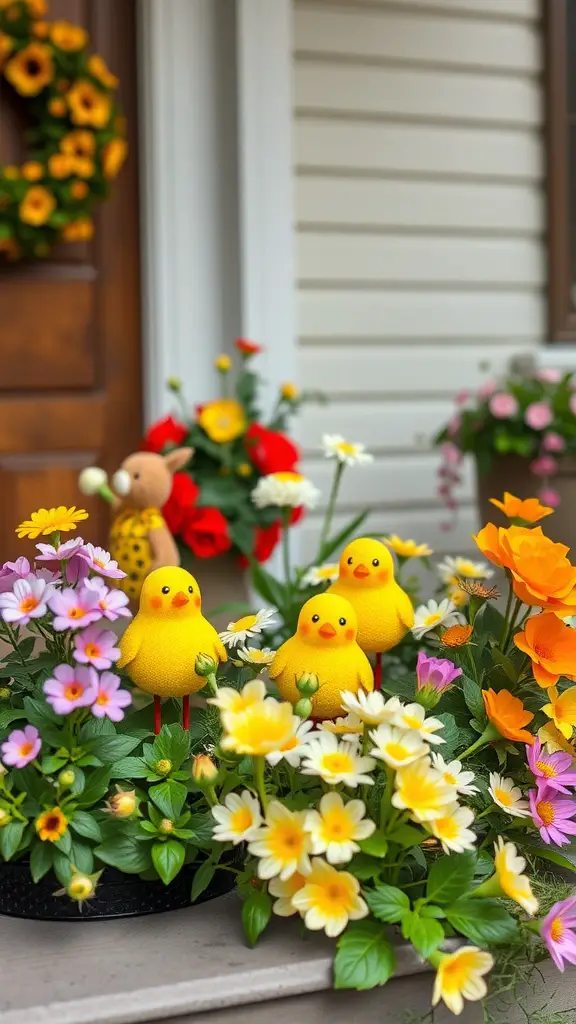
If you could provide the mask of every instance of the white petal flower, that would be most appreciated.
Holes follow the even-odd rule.
[[[324,434],[322,438],[322,443],[324,450],[325,458],[335,458],[341,463],[351,466],[372,463],[374,458],[371,454],[367,452],[364,444],[347,442],[341,435],[334,435]]]
[[[277,765],[281,760],[284,760],[293,767],[298,767],[302,757],[307,749],[306,743],[312,738],[307,735],[314,727],[314,723],[309,720],[304,720],[297,728],[294,733],[286,743],[279,749],[265,755],[268,762],[273,766]]]
[[[441,579],[445,584],[455,584],[457,579],[461,577],[471,579],[487,579],[493,576],[494,570],[485,562],[480,561],[476,562],[460,556],[446,556],[442,562],[438,563],[437,569]]]
[[[352,800],[345,803],[340,793],[330,792],[322,797],[318,810],[311,810],[306,813],[305,828],[310,834],[313,854],[326,854],[327,861],[331,864],[347,863],[360,848],[356,841],[368,838],[375,830],[375,822],[365,817],[366,809],[365,804],[359,800]]]
[[[231,712],[236,714],[244,711],[249,705],[263,701],[267,696],[266,684],[261,679],[255,679],[246,684],[240,692],[232,687],[219,687],[215,697],[208,698],[207,703],[217,706],[221,712]]]
[[[373,779],[365,773],[372,771],[376,764],[373,758],[360,755],[357,743],[340,742],[336,736],[328,732],[321,732],[307,744],[303,760],[302,774],[319,775],[326,783],[336,785],[340,783],[353,788],[361,784],[373,784]]]
[[[315,508],[321,496],[320,491],[307,479],[300,474],[293,472],[278,472],[261,477],[251,494],[252,501],[259,508],[275,507],[284,508],[295,508],[304,507],[310,509]]]
[[[310,836],[304,829],[306,811],[291,811],[279,801],[274,800],[269,803],[264,825],[258,831],[249,846],[249,852],[259,858],[258,875],[261,879],[270,879],[278,875],[283,882],[297,872],[302,875],[310,874],[311,866],[309,855],[311,848]]]
[[[523,798],[522,790],[514,784],[514,780],[500,776],[498,773],[490,773],[489,778],[489,791],[495,804],[512,816],[519,817],[530,817],[530,809],[529,802]]]
[[[268,884],[268,890],[270,895],[276,897],[275,901],[272,908],[274,913],[279,916],[286,917],[299,913],[291,898],[306,884],[306,877],[298,872],[294,872],[288,879],[284,880],[277,876],[271,879]]]
[[[274,611],[261,609],[256,613],[245,616],[234,622],[229,623],[227,629],[219,634],[221,639],[225,646],[232,648],[239,645],[245,645],[247,640],[255,636],[275,622],[276,614]]]
[[[345,717],[339,717],[334,720],[326,720],[318,723],[318,729],[337,735],[350,742],[358,742],[364,731],[364,724],[357,715],[349,714]]]
[[[431,758],[433,766],[441,773],[445,782],[449,785],[453,785],[458,793],[465,795],[471,795],[478,792],[478,787],[471,784],[475,778],[475,774],[471,771],[463,770],[462,762],[458,760],[452,760],[448,764],[439,753],[432,753]]]
[[[432,744],[441,744],[445,742],[443,738],[434,734],[444,727],[443,723],[438,719],[431,717],[427,719],[425,710],[420,704],[414,703],[404,707],[394,716],[394,724],[401,729],[408,730],[412,730],[419,734],[423,739]]]
[[[211,813],[217,823],[213,830],[213,838],[221,842],[231,842],[235,845],[241,842],[254,839],[263,820],[259,802],[255,796],[246,789],[240,794],[232,792],[225,798],[224,805],[219,804],[212,808]]]
[[[78,478],[78,487],[82,494],[86,496],[93,496],[99,493],[100,488],[106,484],[108,480],[106,472],[101,467],[91,466],[82,470]]]
[[[315,586],[336,581],[339,576],[339,563],[328,563],[323,565],[309,568],[302,578],[301,583],[304,586]]]
[[[456,611],[452,602],[447,598],[439,602],[432,599],[415,610],[414,622],[412,632],[416,639],[420,639],[427,633],[441,625],[448,627],[463,621],[462,616]]]
[[[455,804],[444,807],[442,817],[437,818],[424,825],[441,843],[445,853],[462,853],[475,848],[476,835],[469,827],[475,818],[472,809]]]
[[[367,692],[361,689],[356,693],[346,690],[341,692],[341,706],[346,712],[355,715],[368,725],[378,725],[382,723],[392,723],[403,707],[398,697],[394,696],[386,700],[380,691]]]
[[[415,730],[403,730],[384,724],[369,733],[374,746],[370,751],[370,754],[394,769],[405,766],[412,763],[420,758],[429,754],[429,747]]]
[[[261,671],[270,666],[275,656],[276,652],[267,648],[254,648],[242,647],[237,650],[236,655],[240,662],[253,668],[257,668]]]

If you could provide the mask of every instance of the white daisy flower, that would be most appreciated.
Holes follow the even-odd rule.
[[[341,705],[343,710],[360,718],[367,725],[378,725],[382,723],[392,723],[397,715],[401,711],[403,706],[398,697],[394,696],[386,700],[380,691],[373,691],[369,693],[361,689],[356,693],[346,690],[341,692]]]
[[[303,507],[314,510],[322,494],[310,481],[300,474],[293,472],[278,472],[261,477],[251,494],[252,502],[259,508],[275,507],[284,508],[296,508]]]
[[[248,706],[263,701],[267,695],[266,685],[261,679],[255,679],[246,684],[240,692],[232,687],[219,687],[216,696],[207,699],[207,703],[214,705],[222,712],[231,712],[235,714],[245,711]]]
[[[489,791],[495,804],[512,816],[519,817],[530,817],[530,809],[529,802],[523,798],[522,790],[515,785],[514,781],[510,778],[506,778],[494,772],[489,774]]]
[[[307,744],[303,759],[302,774],[319,776],[328,784],[342,784],[354,788],[360,784],[373,784],[373,779],[365,773],[372,771],[376,764],[375,760],[371,757],[362,756],[359,752],[357,743],[340,742],[336,736],[328,732],[322,732]]]
[[[276,652],[267,648],[258,649],[258,648],[241,647],[236,652],[239,662],[254,668],[258,668],[261,671],[270,666],[275,656]]]
[[[359,738],[363,735],[364,728],[364,724],[357,715],[350,714],[345,717],[339,717],[334,720],[326,720],[318,723],[318,729],[323,730],[341,737],[350,742],[358,742]]]
[[[442,562],[438,563],[437,569],[441,579],[445,584],[455,584],[460,577],[479,580],[491,578],[494,574],[494,570],[485,562],[481,561],[477,562],[460,556],[446,556]]]
[[[441,625],[448,627],[463,621],[461,616],[456,611],[450,599],[446,598],[439,602],[432,599],[417,608],[415,612],[412,632],[416,639],[420,639],[427,633]]]
[[[311,810],[306,813],[305,828],[311,837],[313,854],[325,854],[329,864],[347,863],[360,848],[356,841],[368,838],[375,830],[375,823],[365,817],[366,809],[365,804],[360,800],[352,800],[345,803],[340,793],[331,792],[324,795],[320,801],[318,810]]]
[[[249,852],[260,859],[258,865],[258,878],[268,879],[278,876],[284,882],[297,872],[302,875],[308,875],[311,870],[310,858],[311,842],[309,834],[304,830],[306,812],[290,810],[277,800],[273,800],[269,804],[264,824],[255,835],[249,846]]]
[[[322,443],[324,450],[325,458],[336,458],[341,463],[351,466],[372,463],[374,459],[373,455],[366,451],[365,445],[361,443],[355,443],[347,442],[341,435],[334,435],[324,434],[322,438]]]
[[[476,835],[469,827],[475,818],[472,809],[454,804],[443,809],[443,816],[425,823],[425,827],[441,842],[445,854],[460,853],[475,849]]]
[[[221,842],[231,842],[235,845],[241,842],[254,840],[263,820],[258,799],[246,789],[240,794],[231,792],[226,798],[223,805],[219,804],[210,810],[217,823],[213,830],[213,838]]]
[[[232,648],[240,645],[245,646],[247,640],[259,634],[266,628],[272,625],[275,621],[276,613],[271,610],[262,609],[255,613],[245,616],[234,622],[229,623],[227,629],[219,634],[220,638],[226,647]]]
[[[463,770],[461,761],[457,760],[453,760],[447,763],[441,755],[437,753],[432,753],[431,758],[433,766],[443,775],[443,779],[449,785],[453,785],[458,793],[465,795],[471,795],[478,792],[478,787],[471,784],[475,778],[474,772]]]
[[[390,767],[397,769],[410,764],[429,753],[429,746],[422,739],[418,732],[411,730],[404,730],[384,724],[369,733],[374,746],[370,751],[371,755],[382,761]]]
[[[303,720],[288,741],[279,749],[271,752],[265,755],[267,762],[273,766],[277,765],[282,760],[284,760],[293,767],[298,767],[300,763],[301,759],[307,748],[306,743],[311,738],[306,735],[314,728],[314,723],[309,720]]]
[[[337,580],[339,576],[339,563],[328,563],[321,566],[316,566],[308,569],[302,578],[301,583],[304,586],[315,586],[326,583],[331,583]]]
[[[425,709],[419,704],[414,703],[404,706],[395,716],[393,724],[402,729],[415,731],[427,742],[433,744],[441,744],[445,742],[443,738],[433,734],[444,727],[442,722],[438,719],[433,717],[427,718]]]

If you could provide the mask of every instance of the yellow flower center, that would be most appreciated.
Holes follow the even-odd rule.
[[[353,901],[353,895],[350,886],[343,880],[335,878],[325,885],[311,885],[315,896],[315,903],[319,911],[327,917],[335,917],[347,913],[352,909]]]
[[[321,760],[321,770],[327,774],[344,774],[354,772],[354,761],[350,755],[340,752],[329,753],[324,754]]]
[[[509,792],[499,787],[497,787],[494,792],[494,796],[499,803],[507,807],[513,806],[514,801]]]
[[[348,455],[352,455],[356,454],[356,447],[354,444],[347,442],[339,442],[336,446],[337,450],[343,454]]]
[[[241,632],[253,628],[257,621],[257,616],[253,614],[251,615],[245,616],[230,625],[229,630],[231,632]]]
[[[553,765],[546,762],[540,760],[536,762],[535,766],[545,778],[556,778],[557,772]]]
[[[304,479],[301,474],[289,471],[278,471],[273,474],[274,479],[282,483],[300,482]]]
[[[422,728],[423,723],[420,719],[415,716],[411,715],[405,715],[402,720],[406,727],[413,729],[418,729]]]
[[[88,658],[96,658],[100,656],[100,649],[98,645],[90,642],[85,645],[85,653]]]
[[[22,601],[19,606],[19,610],[24,613],[29,613],[35,609],[38,606],[39,602],[35,597],[31,596]]]
[[[292,821],[279,821],[270,831],[267,841],[270,854],[280,861],[284,863],[299,859],[304,849],[305,835],[301,827]]]
[[[454,786],[456,785],[458,781],[456,776],[449,772],[445,772],[443,776],[444,782],[449,785]]]
[[[548,801],[541,801],[536,804],[536,810],[545,827],[553,824],[556,816],[555,809],[552,803]]]
[[[420,774],[414,774],[403,777],[401,788],[401,794],[403,800],[409,808],[417,808],[422,810],[429,809],[436,809],[440,805],[439,796],[439,788],[437,782]]]
[[[474,953],[456,955],[451,961],[445,964],[443,968],[443,987],[448,990],[455,991],[461,991],[466,984],[477,965],[477,954]]]
[[[404,760],[409,754],[407,748],[396,742],[391,742],[386,746],[385,751],[393,760],[400,761]]]
[[[550,936],[553,942],[560,942],[564,935],[565,929],[562,919],[559,915],[552,923],[550,930]]]
[[[454,817],[445,817],[437,819],[434,823],[436,832],[441,839],[448,840],[454,840],[458,835],[458,825]]]
[[[90,878],[82,876],[76,879],[72,879],[68,887],[68,895],[72,898],[78,900],[84,900],[91,896],[94,891],[94,886]]]
[[[103,692],[100,692],[97,697],[95,703],[102,706],[105,706],[109,704],[110,699],[107,693]]]
[[[77,682],[74,682],[65,687],[64,691],[64,695],[67,700],[74,701],[78,699],[83,695],[84,691],[84,687]]]
[[[458,561],[458,571],[461,575],[473,578],[482,578],[483,573],[475,566],[473,562],[465,560]]]
[[[321,567],[316,570],[316,574],[319,578],[324,579],[331,579],[338,570],[338,566],[329,565],[327,566]]]
[[[69,608],[68,617],[72,619],[79,619],[83,618],[86,614],[86,612],[83,608],[79,607],[75,607],[70,609]]]
[[[230,821],[230,830],[238,834],[244,833],[253,824],[253,817],[251,811],[246,807],[242,807],[232,814]]]
[[[354,823],[348,814],[341,809],[336,809],[323,816],[321,829],[322,837],[325,842],[346,842],[353,839],[354,827]]]
[[[432,613],[427,616],[424,621],[424,625],[428,627],[434,625],[438,623],[442,620],[442,614],[437,612],[436,613]]]
[[[19,748],[19,753],[20,757],[28,757],[32,752],[33,748],[33,744],[29,742],[24,742]]]

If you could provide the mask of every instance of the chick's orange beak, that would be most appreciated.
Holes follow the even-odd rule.
[[[177,608],[182,607],[188,603],[189,599],[185,593],[180,591],[173,598],[171,604]]]
[[[353,575],[357,578],[361,579],[365,578],[370,575],[370,571],[367,567],[360,563],[354,570]]]
[[[330,639],[336,636],[336,631],[333,626],[329,623],[324,623],[320,628],[318,632],[321,637],[325,639]]]

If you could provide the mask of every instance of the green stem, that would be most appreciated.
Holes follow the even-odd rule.
[[[268,807],[268,800],[265,787],[264,770],[265,772],[265,760],[263,756],[256,756],[253,758],[254,768],[254,779],[261,802],[264,813],[266,815]]]
[[[218,696],[218,688],[215,674],[211,673],[207,678],[207,683],[210,689],[213,696]]]
[[[27,668],[27,663],[22,654],[18,645],[19,641],[15,631],[9,623],[5,623],[6,628],[10,642],[18,656],[18,658],[24,668]],[[28,674],[27,677],[30,683],[33,685],[33,678]]]
[[[282,542],[283,564],[286,587],[287,587],[290,595],[292,588],[290,550],[289,534],[290,526],[290,518],[291,508],[284,508],[282,511]]]
[[[338,461],[336,467],[332,484],[328,505],[326,512],[318,550],[318,557],[317,561],[320,565],[324,559],[323,552],[329,537],[337,499],[341,480],[345,467],[345,463]]]
[[[504,626],[500,641],[501,646],[503,649],[504,642],[507,635],[509,619],[513,597],[513,588],[511,583],[509,583],[509,588],[504,616]]]
[[[392,811],[392,798],[394,786],[394,769],[386,765],[386,786],[382,796],[380,812],[380,828],[384,831]]]
[[[504,641],[502,645],[502,653],[505,654],[513,634],[517,617],[522,607],[523,603],[520,598],[516,598],[516,600],[510,619]]]
[[[468,662],[470,666],[473,678],[478,685],[480,685],[478,677],[478,673],[477,668],[472,652],[471,645],[467,643],[466,647],[466,651]]]
[[[458,760],[463,760],[470,756],[488,743],[500,737],[499,733],[495,726],[489,723],[484,731],[477,741],[470,746],[464,753],[458,755]]]

